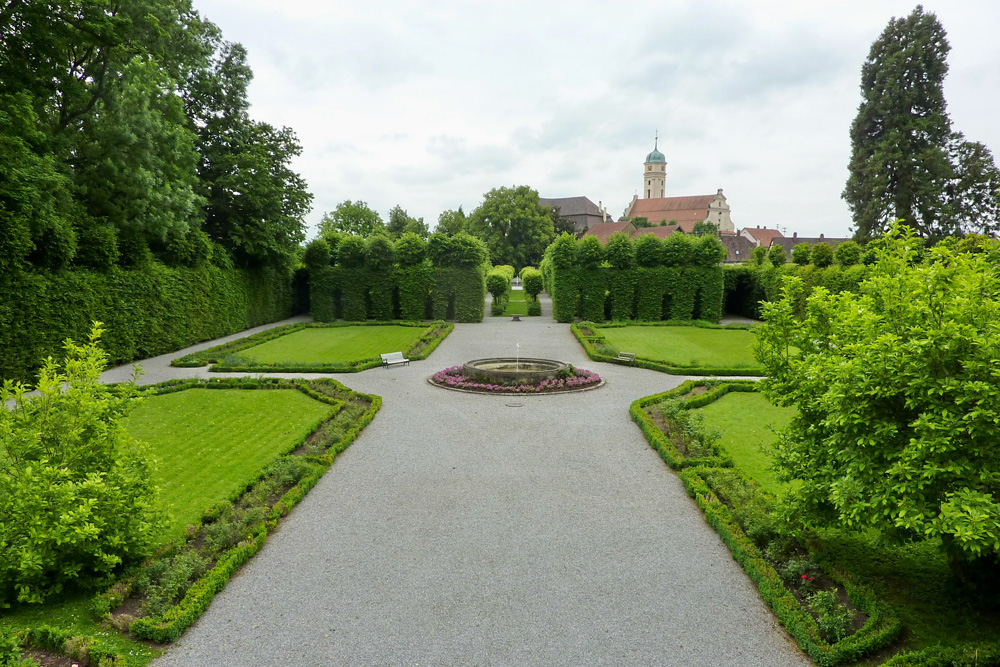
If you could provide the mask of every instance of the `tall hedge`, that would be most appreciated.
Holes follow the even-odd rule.
[[[662,243],[650,234],[634,241],[623,235],[613,235],[602,253],[597,250],[594,237],[586,237],[578,243],[570,235],[563,235],[550,246],[542,263],[543,278],[553,301],[553,315],[557,321],[568,322],[577,316],[590,321],[631,320],[702,319],[717,322],[723,315],[724,275],[720,262],[726,251],[714,236],[698,238],[675,234]]]
[[[256,272],[205,265],[197,268],[169,268],[155,261],[140,270],[126,270],[115,267],[103,273],[84,269],[49,272],[12,272],[0,277],[0,378],[30,382],[46,356],[61,357],[64,339],[84,340],[94,320],[104,322],[106,330],[101,342],[113,365],[175,351],[198,342],[224,336],[292,315],[293,297],[290,273],[274,270]]]
[[[834,293],[845,291],[856,292],[867,274],[867,266],[858,264],[843,267],[836,265],[821,267],[811,265],[785,264],[777,267],[767,263],[758,266],[750,265],[729,266],[724,269],[725,295],[725,312],[759,319],[761,302],[779,299],[784,276],[796,276],[802,279],[808,295],[814,287],[822,286]]]
[[[387,237],[377,235],[368,239],[349,235],[340,239],[337,254],[330,252],[330,265],[314,264],[309,267],[311,312],[315,320],[325,322],[341,319],[354,321],[404,319],[410,320],[435,319],[451,319],[463,322],[477,322],[483,319],[485,308],[487,252],[479,240],[462,233],[451,237],[435,233],[426,243],[415,234],[405,234],[393,245]]]

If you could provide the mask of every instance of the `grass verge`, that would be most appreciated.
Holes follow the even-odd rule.
[[[379,354],[400,351],[411,360],[424,360],[455,327],[452,323],[437,321],[431,323],[421,322],[300,323],[278,327],[173,360],[171,365],[179,367],[211,366],[210,370],[217,372],[357,372],[382,365]]]
[[[635,366],[672,374],[721,376],[730,375],[762,375],[763,369],[754,358],[752,350],[753,335],[751,326],[742,324],[722,325],[699,321],[669,321],[652,323],[609,323],[600,325],[588,322],[573,323],[570,328],[592,360],[614,363],[619,352],[636,353]]]

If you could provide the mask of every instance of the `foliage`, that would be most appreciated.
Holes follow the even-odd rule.
[[[398,238],[404,233],[412,233],[424,238],[428,236],[429,230],[422,218],[414,218],[407,213],[402,207],[397,204],[389,211],[389,219],[386,225],[386,229],[393,238]]]
[[[637,238],[634,244],[636,262],[636,266],[646,268],[658,266],[662,263],[663,245],[659,238],[652,234],[643,234]]]
[[[0,303],[0,377],[27,381],[48,355],[61,355],[61,341],[67,338],[80,339],[89,331],[91,317],[102,320],[108,330],[102,341],[112,365],[170,352],[204,340],[216,338],[291,315],[291,291],[288,273],[275,269],[255,271],[224,269],[208,264],[193,268],[169,268],[153,261],[143,270],[123,270],[117,267],[107,272],[80,270],[53,272],[17,272],[0,281],[0,289],[5,296]]]
[[[767,254],[767,258],[774,267],[779,267],[785,264],[786,258],[783,247],[779,245],[774,245],[769,250]]]
[[[692,231],[693,235],[698,236],[706,236],[704,235],[718,237],[719,233],[718,226],[714,223],[706,221],[700,221],[695,224]]]
[[[449,236],[453,236],[460,232],[467,232],[467,219],[460,205],[457,210],[445,210],[439,216],[437,225],[433,231]]]
[[[646,216],[637,216],[630,219],[630,220],[637,229],[648,228],[653,226],[650,222]]]
[[[418,234],[411,232],[404,232],[397,241],[395,245],[395,252],[396,260],[401,267],[411,267],[423,264],[427,256],[427,242]]]
[[[488,292],[492,295],[491,314],[495,316],[504,315],[512,284],[513,268],[509,266],[503,266],[495,267],[488,272],[486,276],[486,287]]]
[[[531,266],[522,271],[522,277],[523,288],[527,295],[533,299],[537,299],[543,288],[543,280],[541,272]]]
[[[579,243],[577,247],[576,256],[578,261],[581,266],[589,268],[596,268],[605,260],[605,250],[599,240],[596,236],[585,236]]]
[[[323,267],[328,267],[331,263],[331,250],[328,241],[322,237],[318,237],[310,242],[306,247],[302,258],[303,264],[311,270],[317,270]]]
[[[628,235],[622,232],[618,232],[609,237],[605,250],[607,260],[611,267],[615,269],[629,269],[633,267],[635,262],[635,253],[632,242]],[[583,265],[584,259],[582,251],[584,245],[581,245],[581,249],[579,257]]]
[[[86,585],[96,578],[110,575],[127,562],[142,557],[157,529],[150,464],[143,449],[128,436],[121,423],[137,399],[133,384],[114,392],[99,380],[108,356],[97,346],[102,330],[96,322],[87,343],[80,346],[67,340],[64,370],[51,358],[42,366],[34,396],[26,386],[5,381],[0,397],[2,403],[14,402],[14,410],[0,410],[0,517],[0,605],[11,601],[40,602],[72,583]]]
[[[852,623],[853,615],[850,610],[837,600],[837,590],[818,591],[809,596],[808,600],[810,609],[815,615],[820,631],[826,639],[832,643],[839,641],[847,636],[852,629]]]
[[[763,246],[755,246],[751,252],[751,263],[756,266],[760,266],[767,259],[769,250]]]
[[[386,229],[379,213],[373,210],[363,201],[359,200],[355,202],[346,200],[337,205],[333,212],[325,212],[319,225],[320,234],[337,232],[365,237]]]
[[[829,266],[833,263],[834,255],[832,248],[826,242],[819,242],[812,245],[810,249],[810,263],[819,268],[824,268]]]
[[[544,206],[539,203],[538,192],[526,186],[495,188],[484,195],[483,203],[468,216],[467,230],[484,241],[488,249],[490,260],[495,264],[509,264],[516,268],[536,264],[555,235],[552,219]]]
[[[982,144],[966,141],[962,135],[952,131],[943,92],[943,81],[948,69],[946,58],[950,49],[944,29],[935,15],[918,6],[907,18],[893,18],[870,50],[861,72],[862,102],[851,128],[852,155],[849,165],[850,175],[842,195],[851,209],[858,239],[865,240],[882,235],[894,220],[901,219],[921,237],[936,238],[965,231],[995,232],[1000,226],[1000,175],[988,150]]]
[[[793,263],[799,266],[804,266],[810,264],[810,246],[808,242],[802,242],[795,245],[792,249],[791,256]]]
[[[855,241],[849,240],[841,243],[834,249],[833,258],[838,265],[845,268],[858,264],[861,260],[862,248]]]
[[[894,229],[857,294],[817,288],[804,301],[804,320],[796,318],[796,303],[802,296],[802,281],[788,280],[781,300],[764,305],[766,324],[759,333],[758,357],[768,370],[765,392],[778,405],[795,405],[800,411],[775,447],[775,466],[784,478],[802,479],[802,487],[787,496],[788,515],[803,523],[820,522],[856,530],[873,529],[895,543],[936,537],[961,578],[971,582],[995,564],[1000,553],[1000,506],[997,502],[999,471],[991,443],[1000,435],[994,359],[1000,340],[995,324],[1000,292],[998,269],[979,253],[957,255],[944,245],[932,249],[924,263],[915,264],[914,236]]]

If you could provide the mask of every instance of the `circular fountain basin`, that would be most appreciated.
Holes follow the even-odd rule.
[[[525,384],[536,385],[546,379],[555,379],[561,371],[565,371],[569,366],[565,363],[549,359],[521,358],[490,358],[478,359],[466,362],[462,368],[462,375],[468,378],[490,383],[503,384]]]

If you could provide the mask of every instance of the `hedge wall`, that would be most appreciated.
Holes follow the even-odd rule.
[[[112,269],[106,273],[87,270],[48,272],[20,272],[0,277],[0,378],[30,382],[45,357],[62,355],[62,342],[67,338],[83,340],[95,320],[105,323],[106,332],[101,341],[112,365],[171,352],[204,340],[220,337],[290,316],[293,308],[291,274],[272,270],[253,272],[237,269],[223,269],[210,265],[197,268],[169,268],[156,262],[140,270]]]
[[[565,234],[551,244],[541,265],[545,286],[553,301],[553,316],[559,322],[571,322],[576,317],[595,322],[633,320],[653,321],[699,319],[718,322],[723,315],[724,275],[720,262],[725,250],[716,239],[709,237],[681,237],[664,244],[651,235],[633,243],[625,237],[609,239],[606,261],[595,265],[597,250],[587,238],[580,242]],[[629,252],[633,247],[640,252]]]
[[[863,265],[855,265],[845,268],[835,265],[824,267],[809,265],[786,264],[779,267],[767,263],[760,265],[748,265],[726,266],[723,271],[725,286],[725,312],[759,319],[761,301],[771,301],[779,299],[784,276],[796,276],[802,279],[807,289],[806,295],[815,287],[822,286],[834,293],[845,291],[857,292],[861,283],[867,275],[867,267]]]

